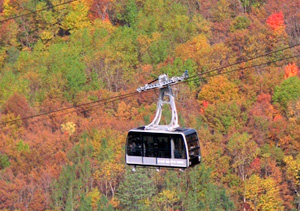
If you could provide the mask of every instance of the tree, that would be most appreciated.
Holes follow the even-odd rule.
[[[114,210],[113,206],[112,206],[104,195],[103,194],[99,201],[98,202],[97,207],[97,211],[112,211]]]
[[[199,93],[198,98],[200,100],[205,100],[209,102],[211,104],[213,104],[219,101],[225,103],[234,100],[238,99],[238,89],[236,85],[232,82],[229,81],[226,77],[222,76],[218,76],[213,78],[208,82],[208,83],[204,85]]]
[[[82,195],[80,199],[80,204],[78,210],[81,211],[92,211],[91,200],[91,198],[87,196]]]
[[[244,186],[246,181],[249,176],[249,168],[253,160],[255,159],[259,152],[259,149],[257,145],[250,135],[246,133],[234,133],[230,139],[229,140],[227,147],[230,155],[232,159],[232,167],[236,173],[241,179]],[[246,197],[245,188],[242,193],[243,201],[245,204],[246,202]]]
[[[89,160],[89,155],[91,151],[91,147],[88,142],[84,140],[75,146],[69,154],[70,163],[63,167],[58,179],[53,182],[52,189],[52,196],[53,202],[52,207],[56,209],[73,210],[79,209],[81,205],[90,207],[90,202],[86,199],[84,195],[88,192],[90,188],[91,170],[91,164]],[[82,204],[77,200],[80,196],[82,200]]]
[[[201,34],[194,37],[190,40],[183,44],[180,44],[175,48],[176,56],[182,58],[185,62],[187,59],[191,59],[197,63],[198,67],[198,72],[219,67],[220,64],[223,59],[225,59],[227,50],[223,43],[219,43],[212,46],[209,44],[209,40],[208,39],[205,35]]]
[[[295,198],[295,203],[298,210],[300,207],[300,201],[299,203],[300,195],[300,154],[298,154],[296,158],[294,158],[291,156],[286,156],[284,159],[285,164],[286,162],[286,172],[288,181],[291,185],[292,190],[294,191],[296,195]]]
[[[25,97],[17,93],[16,93],[7,100],[5,108],[4,113],[12,113],[16,116],[21,116],[19,117],[23,118],[26,116],[24,115],[29,116],[33,113],[30,108]]]
[[[72,2],[69,7],[70,10],[68,14],[66,15],[61,23],[61,25],[62,29],[66,30],[71,32],[71,33],[78,29],[81,29],[89,26],[90,24],[89,20],[88,19],[88,15],[89,7],[88,2],[84,1],[74,1],[76,2]]]
[[[282,206],[283,202],[281,198],[278,186],[274,180],[275,179],[273,179],[269,177],[265,179],[262,179],[256,175],[252,175],[246,183],[245,188],[245,195],[251,208],[256,211],[259,210],[282,210],[285,208]]]
[[[91,19],[95,19],[99,18],[103,21],[105,21],[108,17],[108,10],[109,10],[111,6],[114,2],[113,0],[93,0],[90,9],[90,15]]]
[[[285,73],[284,78],[286,79],[290,77],[297,76],[299,70],[295,63],[294,63],[287,65],[285,69]]]
[[[274,13],[270,16],[269,17],[266,21],[270,28],[271,28],[276,31],[280,30],[284,30],[285,25],[284,24],[284,17],[282,11],[281,11],[277,13]]]
[[[299,98],[300,96],[300,79],[297,77],[290,77],[281,83],[279,86],[275,87],[273,98],[273,101],[279,104],[282,110],[283,109],[286,113],[288,104],[291,100],[295,100]]]
[[[165,210],[175,210],[177,206],[176,205],[180,203],[180,199],[176,191],[173,190],[173,191],[166,189],[164,190],[153,197],[152,197],[151,201],[148,206],[150,209],[150,206],[152,210],[158,210],[156,211]]]
[[[204,115],[204,119],[207,124],[211,127],[211,129],[215,130],[224,134],[228,133],[229,131],[234,129],[238,130],[239,129],[243,126],[247,119],[245,118],[247,117],[245,112],[241,110],[240,106],[234,101],[233,101],[229,103],[225,103],[219,102],[215,104],[208,105],[208,106],[205,111]]]
[[[235,206],[226,192],[224,188],[216,186],[211,180],[211,170],[203,164],[199,165],[193,169],[191,171],[189,175],[189,179],[188,183],[190,183],[186,200],[185,205],[187,208],[187,210],[225,210],[223,211],[235,210]]]
[[[129,168],[128,167],[125,173],[125,177],[123,183],[122,181],[118,190],[117,196],[120,202],[121,207],[125,210],[138,210],[143,209],[144,206],[145,208],[145,202],[146,200],[150,200],[152,196],[157,192],[156,188],[153,184],[153,182],[150,171],[149,169],[137,169],[136,173],[131,172]]]

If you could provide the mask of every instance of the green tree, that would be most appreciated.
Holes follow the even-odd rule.
[[[77,199],[82,197],[82,206],[90,206],[88,202],[89,200],[84,197],[85,194],[87,194],[90,188],[90,180],[92,175],[91,170],[91,165],[89,159],[89,154],[91,154],[91,145],[86,141],[81,141],[79,144],[75,145],[71,151],[68,155],[69,159],[71,163],[64,166],[58,179],[53,182],[52,189],[52,196],[53,202],[52,206],[54,209],[71,210],[76,210],[81,206],[79,201]]]
[[[92,211],[91,198],[86,196],[82,195],[80,199],[80,205],[78,209],[78,211]]]
[[[135,173],[131,172],[129,168],[126,169],[124,181],[120,184],[120,186],[117,195],[123,209],[124,210],[142,210],[145,206],[145,201],[150,199],[156,192],[157,191],[155,186],[153,185],[154,181],[153,182],[153,177],[151,177],[151,170],[147,169],[140,169],[139,167]]]
[[[228,133],[229,130],[234,128],[238,130],[239,129],[244,125],[247,120],[247,113],[242,111],[240,107],[235,101],[228,103],[222,103],[220,102],[214,105],[209,105],[206,109],[204,114],[205,120],[210,127],[215,130],[219,132],[226,133]]]
[[[295,76],[296,77],[291,77],[282,82],[279,86],[275,87],[273,98],[273,101],[279,104],[283,110],[287,112],[288,103],[292,100],[296,100],[296,99],[300,98],[300,80],[299,78]]]
[[[112,211],[114,210],[113,206],[112,206],[104,195],[102,195],[102,197],[98,200],[97,207],[97,211]]]
[[[5,169],[5,168],[10,166],[10,164],[8,156],[5,154],[0,153],[0,169]]]
[[[197,72],[197,65],[193,60],[189,59],[188,59],[185,61],[184,61],[180,58],[175,58],[172,64],[168,64],[168,65],[161,68],[160,71],[161,73],[165,73],[169,75],[169,77],[178,76],[182,75],[184,72],[185,71],[187,70],[189,75],[194,76]],[[200,85],[199,81],[193,80],[187,83],[193,88],[194,88]]]
[[[191,170],[189,174],[189,186],[187,198],[187,204],[188,210],[229,210],[236,210],[233,203],[226,192],[225,189],[214,184],[211,180],[211,170],[205,167],[205,165],[201,164]]]
[[[129,0],[127,4],[125,18],[125,20],[130,27],[135,28],[136,24],[136,20],[138,11],[137,7],[136,2],[135,0]]]
[[[251,24],[251,20],[245,16],[237,16],[232,23],[231,27],[231,31],[241,30],[243,29],[247,29],[250,25]]]

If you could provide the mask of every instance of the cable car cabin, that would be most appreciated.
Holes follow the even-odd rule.
[[[178,128],[173,131],[163,130],[145,130],[145,127],[141,127],[134,129],[130,130],[128,134],[126,146],[126,164],[130,165],[162,167],[181,168],[187,168],[194,165],[199,164],[201,160],[200,147],[198,137],[196,132],[194,129],[186,128]]]
[[[138,88],[138,92],[159,88],[159,96],[157,104],[156,114],[152,122],[148,125],[130,130],[128,134],[126,146],[126,164],[133,166],[133,171],[135,171],[135,166],[153,166],[158,168],[163,167],[179,168],[183,169],[200,163],[201,159],[199,140],[196,132],[194,129],[184,128],[180,128],[178,122],[178,117],[175,104],[175,99],[170,85],[176,84],[180,81],[184,81],[188,77],[187,70],[182,76],[169,79],[166,74],[160,75],[157,80],[160,82],[154,84],[150,83]],[[168,104],[172,115],[170,125],[159,125],[162,113],[162,107],[164,104]]]

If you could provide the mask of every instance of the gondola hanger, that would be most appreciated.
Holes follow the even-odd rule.
[[[178,168],[181,170],[200,163],[201,159],[200,146],[196,130],[189,128],[180,128],[178,122],[178,116],[175,103],[175,99],[170,85],[172,85],[185,80],[188,76],[187,70],[183,75],[179,77],[173,77],[169,79],[166,74],[160,75],[158,78],[158,82],[154,84],[147,84],[137,89],[138,92],[146,91],[150,89],[155,89],[159,88],[159,96],[157,104],[156,114],[152,122],[148,125],[130,130],[127,137],[125,159],[127,164],[132,166],[132,170],[136,172],[136,166],[142,166],[155,167],[158,171],[161,167]],[[172,111],[172,117],[169,125],[159,125],[162,113],[163,104],[169,104]]]

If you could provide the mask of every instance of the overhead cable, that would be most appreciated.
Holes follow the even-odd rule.
[[[40,9],[26,13],[18,15],[2,20],[0,20],[0,24],[1,23],[11,20],[26,16],[27,16],[43,11],[51,9],[57,7],[68,4],[70,4],[70,3],[78,1],[79,0],[72,0],[68,1],[55,5],[50,6]]]

